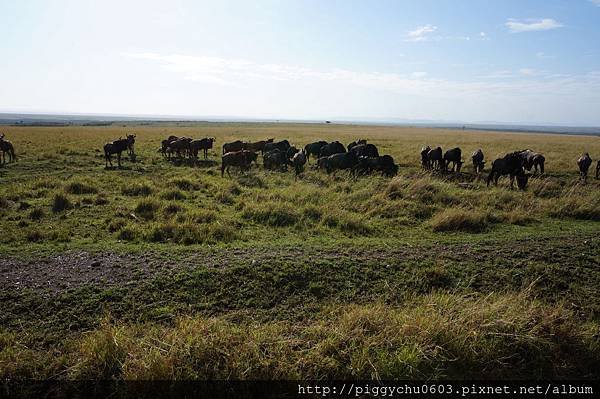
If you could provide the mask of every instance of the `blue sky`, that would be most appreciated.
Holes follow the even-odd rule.
[[[600,0],[503,0],[335,1],[331,0],[281,1],[15,1],[0,1],[0,112],[51,112],[312,119],[416,119],[477,122],[553,123],[600,126]]]

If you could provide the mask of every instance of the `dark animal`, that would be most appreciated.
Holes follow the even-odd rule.
[[[288,150],[290,148],[290,144],[288,140],[281,140],[283,141],[266,143],[264,147],[264,153],[271,151],[275,149],[278,149],[284,152]]]
[[[131,156],[135,155],[134,153],[134,149],[135,139],[136,135],[134,134],[129,134],[131,135],[127,135],[128,143],[128,155]]]
[[[428,159],[429,168],[432,169],[436,169],[441,170],[443,166],[443,162],[442,151],[441,147],[437,147],[435,148],[430,150],[427,155]]]
[[[592,163],[592,160],[588,153],[584,153],[577,161],[577,164],[580,171],[580,176],[584,184],[587,180],[588,170]]]
[[[203,150],[204,159],[208,159],[208,150],[213,148],[213,143],[215,142],[215,138],[202,138],[204,139],[194,140],[190,141],[189,145],[189,149],[191,154],[194,158],[198,158],[198,154],[199,150]]]
[[[369,157],[379,157],[379,153],[377,148],[375,145],[371,144],[359,144],[355,146],[354,146],[350,149],[347,151],[351,151],[355,152],[358,157],[364,156]]]
[[[286,154],[286,156],[290,162],[291,164],[291,160],[295,154],[299,152],[299,151],[295,146],[291,146],[291,147],[287,149]]]
[[[169,159],[170,159],[171,155],[173,151],[170,146],[171,146],[171,143],[179,139],[179,137],[175,136],[169,136],[169,137],[161,142],[161,147],[159,150],[163,155]]]
[[[596,179],[600,179],[600,160],[597,161],[596,172]]]
[[[326,157],[327,161],[323,165],[327,172],[329,174],[338,170],[345,169],[350,169],[354,175],[354,167],[358,162],[358,158],[355,152],[349,152],[337,153]]]
[[[398,165],[395,164],[393,158],[387,154],[383,156],[371,157],[363,156],[359,157],[357,163],[354,168],[356,172],[363,174],[371,173],[374,171],[381,172],[384,176],[392,177],[396,175],[398,170]]]
[[[460,148],[456,147],[445,152],[443,158],[443,171],[447,173],[449,164],[452,163],[452,171],[458,173],[459,173],[463,163],[461,159],[462,155]]]
[[[537,174],[538,170],[542,175],[544,172],[545,157],[541,154],[535,152],[528,149],[519,152],[524,162],[523,167],[528,171],[532,171],[532,167]]]
[[[296,152],[293,156],[291,161],[295,171],[295,175],[296,177],[301,173],[303,172],[307,159],[306,153],[305,153],[303,149],[302,151]]]
[[[190,155],[190,144],[193,140],[191,138],[183,137],[176,140],[170,142],[169,146],[172,152],[175,152],[178,158],[185,157]]]
[[[358,145],[365,144],[367,144],[367,140],[365,139],[360,139],[360,140],[352,142],[349,145],[348,143],[347,150],[349,151],[354,147]]]
[[[120,138],[120,139],[106,144],[104,145],[105,161],[106,165],[104,166],[108,169],[109,163],[112,168],[112,155],[116,153],[117,157],[118,167],[121,168],[121,152],[128,150],[128,138],[124,139]]]
[[[13,144],[9,141],[5,139],[5,135],[1,133],[0,138],[0,151],[2,152],[1,157],[2,158],[1,163],[4,164],[6,163],[6,154],[8,154],[9,160],[9,162],[16,162],[16,156]]]
[[[428,170],[431,168],[428,155],[431,149],[429,146],[425,146],[427,147],[423,147],[420,153],[421,157],[422,169]]]
[[[314,155],[317,157],[315,158],[320,158],[321,154],[321,148],[326,145],[327,145],[327,142],[323,141],[317,141],[319,142],[314,142],[306,145],[304,148],[305,154],[306,152],[307,162],[309,161],[310,155]]]
[[[256,142],[251,142],[246,144],[245,149],[255,152],[256,152],[260,151],[263,156],[266,143],[271,143],[275,140],[272,138],[269,139]]]
[[[274,149],[274,150],[264,153],[263,158],[263,165],[265,169],[278,169],[286,171],[287,170],[287,166],[290,161],[285,152],[278,149]]]
[[[223,154],[231,152],[237,152],[241,151],[245,149],[246,143],[243,142],[239,140],[236,140],[236,141],[228,143],[223,144],[222,148],[223,152]]]
[[[334,154],[345,153],[346,151],[345,146],[338,141],[336,141],[325,145],[321,148],[320,153],[320,157],[326,157]]]
[[[257,159],[257,154],[251,151],[245,150],[241,150],[241,151],[225,153],[222,157],[221,174],[222,178],[224,175],[224,171],[227,171],[229,177],[230,176],[229,167],[234,166],[239,167],[241,172],[245,171],[250,169],[251,163]]]
[[[485,162],[484,159],[484,155],[481,149],[479,149],[472,153],[472,161],[475,173],[479,175],[482,171],[483,171]]]
[[[497,159],[492,163],[492,169],[487,179],[487,187],[492,180],[496,186],[500,176],[505,175],[510,175],[511,190],[514,188],[514,181],[516,177],[518,189],[525,190],[528,181],[529,175],[524,173],[523,158],[520,152],[514,152],[504,156],[503,158]]]

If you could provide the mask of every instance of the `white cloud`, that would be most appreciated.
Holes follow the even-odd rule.
[[[415,72],[414,71],[411,75],[411,77],[416,78],[423,78],[427,76],[427,72],[419,71]]]
[[[546,54],[547,53],[541,52],[537,52],[536,55],[537,58],[542,59],[552,59],[556,58],[555,56]]]
[[[551,18],[546,18],[537,20],[531,19],[525,21],[527,22],[521,22],[517,20],[513,19],[508,19],[505,24],[509,29],[511,33],[517,33],[537,31],[542,31],[555,29],[563,27],[564,25]]]
[[[600,7],[600,0],[591,0],[589,1],[595,5]]]
[[[424,41],[428,39],[428,35],[434,32],[438,29],[437,26],[432,25],[428,24],[423,26],[419,27],[414,30],[407,32],[407,37],[404,41],[414,41],[412,42]]]
[[[520,74],[528,76],[533,76],[537,74],[535,70],[530,68],[521,68],[519,71]]]

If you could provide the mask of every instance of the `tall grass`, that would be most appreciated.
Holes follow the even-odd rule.
[[[373,304],[334,306],[326,307],[312,319],[300,324],[285,321],[232,323],[221,317],[181,316],[174,325],[154,324],[124,324],[105,319],[97,329],[82,335],[63,349],[57,365],[48,359],[39,363],[45,367],[41,374],[64,368],[64,377],[82,379],[224,379],[315,379],[490,378],[527,378],[579,376],[580,370],[597,370],[600,363],[599,325],[594,322],[581,322],[576,314],[559,304],[548,306],[532,298],[525,292],[470,296],[439,293],[414,298],[401,307]],[[11,378],[30,358],[44,355],[19,344],[19,338],[7,336],[0,352],[0,378]]]

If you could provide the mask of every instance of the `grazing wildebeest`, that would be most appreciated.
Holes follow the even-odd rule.
[[[597,161],[596,172],[596,179],[600,179],[600,160]]]
[[[290,162],[291,164],[291,160],[295,154],[299,152],[299,150],[294,146],[292,146],[288,148],[286,152],[286,156]]]
[[[245,149],[246,143],[240,140],[236,140],[236,141],[228,143],[223,144],[222,148],[223,152],[223,154],[231,152],[237,152],[241,151]]]
[[[358,157],[364,156],[369,157],[377,157],[380,155],[376,146],[372,144],[359,144],[355,146],[354,146],[350,149],[347,151],[351,151],[355,152]]]
[[[213,143],[215,142],[215,138],[205,138],[201,139],[192,140],[189,144],[189,149],[191,154],[194,158],[198,158],[198,154],[199,150],[203,150],[204,155],[204,159],[208,159],[208,150],[213,148]]]
[[[239,167],[241,171],[249,170],[252,162],[256,162],[257,158],[257,154],[251,151],[245,150],[240,151],[224,153],[222,157],[221,176],[224,176],[225,169],[230,177],[229,168],[230,166],[234,166]]]
[[[278,149],[274,149],[264,153],[263,158],[263,165],[265,169],[279,169],[287,171],[287,166],[290,161],[285,152]]]
[[[577,164],[579,168],[580,172],[580,176],[584,184],[587,180],[588,170],[592,163],[592,160],[588,153],[584,153],[577,161]]]
[[[16,155],[15,153],[13,144],[9,141],[5,139],[5,135],[3,132],[0,136],[0,151],[2,152],[1,156],[2,160],[2,164],[6,164],[6,154],[8,154],[9,160],[9,162],[15,162],[16,160]]]
[[[304,166],[307,162],[307,158],[306,154],[304,150],[297,152],[293,155],[292,160],[292,164],[294,168],[296,177],[301,173],[303,172]]]
[[[341,169],[350,169],[354,175],[353,167],[358,163],[358,158],[355,152],[350,152],[337,153],[327,157],[327,162],[323,165],[328,173],[335,172]]]
[[[338,141],[336,141],[325,145],[321,148],[320,156],[322,157],[326,157],[335,154],[341,153],[345,153],[346,151],[345,146]]]
[[[452,171],[458,173],[459,173],[462,165],[462,159],[461,161],[462,154],[460,148],[456,147],[445,152],[443,158],[443,171],[447,173],[449,164],[452,163]]]
[[[431,167],[428,155],[431,149],[429,146],[427,146],[422,148],[420,153],[421,157],[422,169],[429,170]]]
[[[440,146],[430,150],[427,155],[430,169],[435,169],[442,170],[443,164],[442,150]]]
[[[398,170],[398,166],[394,162],[393,158],[389,155],[384,155],[375,157],[360,156],[357,163],[354,168],[357,172],[364,174],[370,173],[374,171],[380,172],[384,175],[390,177],[395,176]]]
[[[321,157],[317,159],[317,169],[327,169],[327,166],[329,161],[328,157]]]
[[[358,145],[365,144],[367,144],[367,140],[365,139],[359,139],[361,140],[350,142],[352,143],[348,144],[347,149],[349,151],[354,147]]]
[[[496,159],[492,164],[492,169],[487,179],[487,187],[492,180],[496,186],[500,176],[505,175],[509,175],[510,177],[511,189],[514,189],[514,181],[516,177],[518,189],[525,190],[528,181],[529,175],[525,174],[523,164],[524,162],[520,152],[514,152],[504,156],[503,158]]]
[[[539,168],[539,173],[544,174],[545,158],[542,154],[540,154],[528,149],[519,151],[519,152],[524,162],[523,165],[526,170],[531,171],[532,167],[537,174]]]
[[[181,158],[183,152],[183,157],[190,155],[190,144],[193,140],[191,138],[183,137],[176,140],[170,142],[169,146],[173,152],[175,152],[178,158]]]
[[[264,153],[271,151],[275,149],[278,149],[284,152],[288,150],[290,148],[290,144],[288,140],[281,140],[283,141],[266,143],[264,147]]]
[[[118,167],[121,168],[121,152],[128,150],[128,139],[124,139],[120,138],[121,139],[105,144],[104,147],[105,159],[106,165],[104,166],[108,169],[109,163],[112,168],[112,154],[117,154]]]
[[[315,155],[318,159],[321,155],[321,148],[326,145],[327,145],[327,141],[317,141],[319,142],[314,142],[306,145],[304,149],[307,158],[307,162],[309,161],[310,155]]]
[[[254,142],[250,142],[245,145],[245,149],[255,152],[256,152],[260,151],[263,156],[266,143],[273,143],[274,139],[270,138],[271,139]]]
[[[485,164],[483,151],[481,149],[475,150],[472,155],[472,161],[475,173],[479,175],[483,170],[484,168],[484,164]]]

